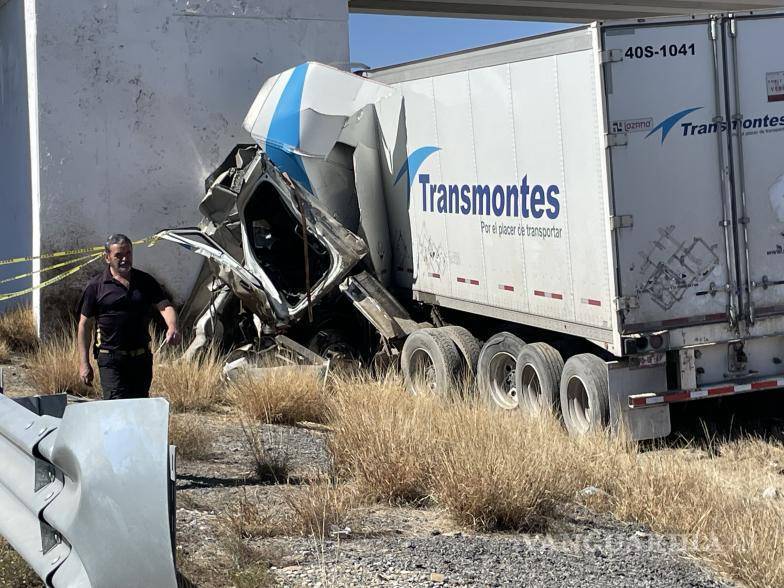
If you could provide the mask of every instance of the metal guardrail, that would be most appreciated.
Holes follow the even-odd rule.
[[[173,455],[168,446],[168,403],[162,399],[116,400],[66,405],[65,395],[12,400],[2,395],[2,378],[0,374],[0,533],[46,583],[54,587],[147,587],[164,588],[177,586],[174,555],[173,511]]]

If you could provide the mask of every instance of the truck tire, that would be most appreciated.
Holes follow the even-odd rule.
[[[437,329],[422,329],[416,331],[408,336],[403,346],[401,354],[401,368],[407,388],[411,394],[419,394],[428,393],[449,396],[457,384],[457,379],[462,365],[459,351],[448,335]]]
[[[560,400],[565,425],[571,435],[577,436],[603,429],[609,424],[609,397],[607,367],[603,360],[592,354],[580,354],[567,359],[561,376],[560,389]]]
[[[360,353],[344,331],[334,328],[328,327],[321,329],[314,334],[307,344],[308,349],[330,361],[333,366],[347,369],[360,366]]]
[[[464,361],[465,367],[465,376],[471,380],[476,376],[478,361],[482,346],[478,339],[471,334],[467,329],[461,326],[454,325],[450,325],[437,329],[447,334],[458,349]]]
[[[488,406],[492,408],[507,410],[516,410],[519,404],[515,382],[516,360],[525,344],[521,339],[508,332],[494,334],[484,345],[478,358],[477,376],[480,395]]]
[[[558,415],[560,411],[560,380],[564,362],[559,352],[555,348],[545,343],[538,342],[525,345],[517,357],[516,364],[516,386],[521,409],[533,414],[537,414],[541,411],[548,411]]]

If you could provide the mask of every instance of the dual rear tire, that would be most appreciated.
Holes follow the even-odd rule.
[[[605,362],[593,354],[581,354],[570,357],[564,366],[560,384],[560,401],[565,426],[571,435],[577,436],[599,431],[607,427],[609,423],[609,391],[607,367]]]
[[[517,357],[525,346],[524,341],[509,332],[500,332],[489,338],[482,348],[478,358],[477,381],[480,395],[488,406],[504,410],[516,410],[520,403],[516,379]]]
[[[487,405],[496,409],[511,411],[517,410],[530,414],[551,413],[563,419],[564,424],[571,435],[577,436],[604,429],[609,423],[609,390],[606,363],[594,354],[581,354],[570,357],[565,363],[559,352],[549,344],[538,342],[526,344],[510,333],[500,333],[490,338],[481,351],[478,366],[478,378],[479,390]]]
[[[592,354],[577,354],[564,362],[559,352],[549,344],[538,342],[527,344],[511,333],[503,332],[494,335],[482,346],[463,326],[422,329],[413,333],[406,339],[401,355],[401,367],[408,390],[413,394],[433,394],[448,397],[465,388],[475,375],[481,397],[489,407],[506,411],[518,411],[535,414],[546,412],[561,416],[568,431],[573,435],[582,435],[605,428],[609,423],[609,402],[607,368],[603,360]]]
[[[560,392],[559,388],[564,362],[559,352],[551,346],[545,343],[537,342],[525,346],[517,356],[516,369],[516,385],[519,392],[521,408],[530,413],[536,414],[543,411],[557,414],[560,407]]]
[[[401,367],[408,390],[413,394],[431,393],[443,396],[450,396],[470,385],[477,372],[477,365],[481,348],[479,341],[465,328],[458,326],[445,326],[447,327],[422,329],[410,334],[404,344],[401,354]]]

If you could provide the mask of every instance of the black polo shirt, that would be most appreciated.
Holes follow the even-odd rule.
[[[161,287],[153,277],[142,271],[132,268],[128,288],[113,278],[108,266],[104,272],[92,278],[85,288],[80,303],[80,313],[89,318],[95,317],[97,322],[96,347],[105,350],[123,350],[127,351],[145,348],[149,345],[150,338],[148,330],[152,307],[167,298]]]

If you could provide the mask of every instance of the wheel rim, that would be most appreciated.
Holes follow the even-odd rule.
[[[420,393],[424,392],[431,393],[435,393],[437,389],[436,371],[433,360],[429,353],[424,348],[416,348],[411,355],[411,366],[412,386],[415,393]]]
[[[567,396],[568,412],[572,423],[579,433],[586,433],[590,428],[590,408],[589,397],[584,382],[577,376],[572,376],[567,385]]]
[[[498,406],[506,410],[512,410],[517,408],[519,404],[518,393],[516,386],[515,380],[516,358],[509,353],[499,352],[493,356],[489,365],[488,372],[491,397]]]
[[[528,409],[532,411],[538,411],[542,406],[542,394],[541,383],[538,372],[532,364],[526,364],[523,368],[521,379],[522,388],[520,392]]]
[[[356,354],[350,345],[338,341],[327,346],[318,354],[330,361],[330,366],[337,368],[350,368],[360,366],[361,362],[356,359]]]

